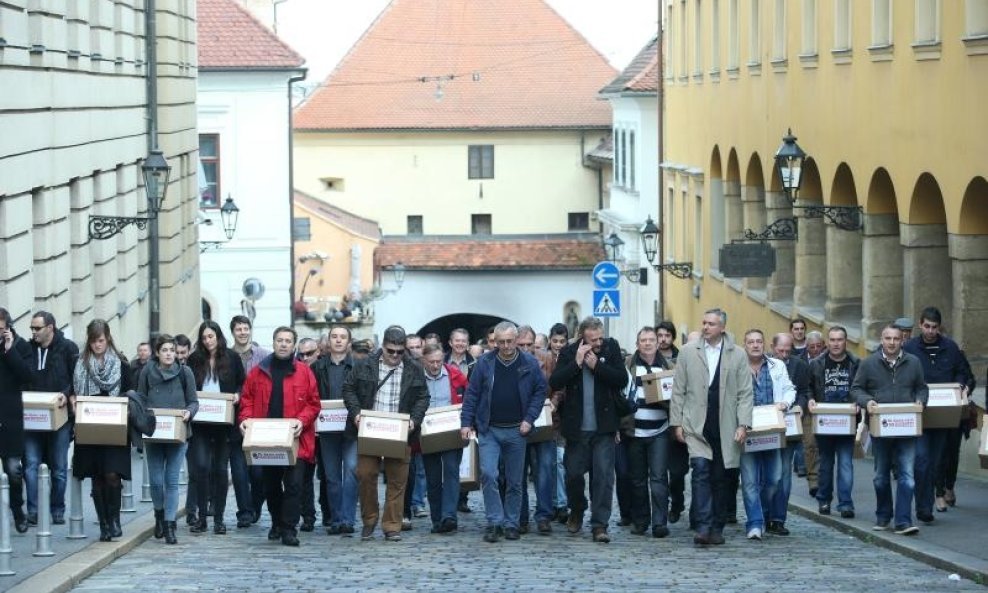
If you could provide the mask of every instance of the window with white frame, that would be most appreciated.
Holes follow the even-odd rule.
[[[931,44],[940,42],[940,0],[916,0],[915,5],[915,42],[918,44]]]
[[[665,230],[666,238],[665,252],[662,254],[662,258],[675,258],[675,251],[676,245],[675,241],[676,235],[676,223],[674,201],[674,188],[668,188],[667,206],[665,214],[666,222]]]
[[[680,76],[686,76],[688,69],[687,37],[685,33],[687,29],[687,7],[686,0],[681,0],[680,5],[680,15],[679,13],[681,35],[680,36],[680,66],[679,68]]]
[[[839,51],[851,50],[851,0],[835,0],[834,4],[835,8],[834,38],[833,49]]]
[[[773,40],[773,51],[772,55],[774,61],[780,61],[785,60],[787,55],[786,48],[786,0],[775,0],[774,7]]]
[[[748,63],[753,65],[761,63],[760,54],[760,49],[761,39],[760,35],[761,29],[760,24],[760,4],[759,0],[749,0],[750,4],[750,11],[749,32],[748,39],[749,43],[748,52]]]
[[[694,270],[699,271],[703,269],[703,244],[702,211],[702,197],[696,194],[695,199],[693,244],[694,242],[693,265]]]
[[[872,47],[887,47],[892,45],[892,0],[872,0],[872,36],[871,43]]]
[[[814,56],[818,54],[817,41],[817,4],[816,0],[803,0],[802,5],[801,32],[801,55],[808,56]]]
[[[673,56],[674,56],[676,36],[679,32],[675,30],[674,23],[674,4],[670,3],[667,7],[666,11],[665,28],[666,26],[665,36],[667,45],[663,58],[667,60],[665,70],[667,74],[667,78],[674,78],[676,61]]]
[[[711,0],[711,33],[710,37],[711,41],[711,72],[717,72],[720,68],[720,41],[721,37],[720,24],[720,0]]]
[[[702,74],[703,63],[702,56],[702,46],[703,42],[702,27],[702,0],[695,0],[694,7],[694,32],[693,36],[694,46],[694,66],[693,71],[694,75],[698,75]]]
[[[965,29],[966,37],[973,38],[988,36],[988,0],[965,0]]]
[[[627,153],[629,180],[628,181],[628,188],[632,190],[636,189],[636,163],[635,130],[628,131],[628,149]]]
[[[738,0],[729,0],[729,23],[728,40],[729,44],[728,69],[737,71],[739,63],[740,44],[739,35],[739,11]]]

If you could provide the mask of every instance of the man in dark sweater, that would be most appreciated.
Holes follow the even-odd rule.
[[[928,399],[928,391],[919,359],[913,355],[902,351],[902,330],[891,323],[883,328],[881,336],[881,349],[861,362],[851,386],[851,398],[870,413],[876,412],[876,404],[899,403],[918,403],[925,406]],[[912,524],[911,512],[914,489],[914,466],[917,437],[872,438],[875,473],[874,484],[877,498],[875,530],[887,530],[894,518],[895,532],[902,535],[915,535],[919,529]],[[895,502],[893,507],[890,476],[893,459],[897,467],[897,484]]]
[[[917,357],[921,364],[926,384],[947,383],[958,383],[966,386],[968,379],[967,365],[957,343],[941,334],[942,314],[936,307],[927,307],[921,312],[919,321],[921,334],[908,340],[903,346],[904,351]],[[928,524],[933,522],[934,488],[937,465],[944,455],[948,433],[959,429],[925,428],[916,445],[915,472],[915,507],[917,519]],[[946,503],[940,507],[946,511]]]
[[[516,345],[518,330],[513,323],[505,321],[494,327],[495,349],[480,357],[473,369],[461,412],[461,436],[466,440],[477,434],[479,447],[481,479],[487,523],[484,540],[490,543],[498,541],[503,533],[508,540],[518,540],[520,535],[521,490],[524,486],[523,470],[527,436],[541,411],[547,394],[547,386],[537,359],[529,353],[520,351]],[[498,488],[499,464],[503,461],[507,493],[502,504]]]

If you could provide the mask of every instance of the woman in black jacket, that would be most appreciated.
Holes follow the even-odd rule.
[[[0,307],[0,427],[0,459],[2,459],[2,471],[8,475],[10,482],[10,508],[12,512],[15,529],[19,533],[25,533],[29,527],[24,513],[22,487],[23,469],[21,459],[24,452],[24,440],[22,390],[29,386],[31,368],[30,364],[31,350],[27,342],[17,335],[12,325],[12,318],[6,309]]]
[[[215,534],[226,534],[226,527],[223,519],[228,488],[229,439],[233,426],[200,423],[195,425],[195,434],[191,441],[193,465],[192,470],[196,476],[197,504],[200,515],[191,524],[190,531],[197,534],[207,530],[206,510],[211,496],[214,521],[213,530]],[[212,320],[201,323],[194,352],[189,357],[187,363],[195,378],[196,389],[203,392],[235,393],[237,400],[246,376],[240,356],[227,347],[227,343],[221,328]]]
[[[92,478],[92,495],[100,526],[100,541],[107,542],[122,535],[120,515],[122,480],[129,480],[131,475],[130,445],[87,445],[76,442],[74,450],[72,467],[74,476],[83,479],[87,477]],[[76,396],[120,396],[133,387],[130,384],[131,370],[125,358],[117,349],[113,341],[108,323],[100,319],[95,319],[88,324],[86,332],[86,345],[76,365],[73,376],[74,394],[70,399],[74,412]]]

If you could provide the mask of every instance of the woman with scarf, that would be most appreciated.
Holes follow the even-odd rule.
[[[138,392],[143,396],[146,407],[150,408],[183,410],[182,421],[188,424],[198,409],[198,404],[193,375],[190,369],[176,362],[176,346],[173,336],[161,335],[154,342],[154,359],[149,361],[141,372],[138,384]],[[167,544],[176,544],[176,517],[179,501],[179,474],[188,443],[149,442],[145,444],[150,485],[156,523],[154,536],[159,539],[163,536]]]
[[[131,475],[130,445],[89,445],[76,443],[72,463],[73,475],[81,479],[88,477],[92,479],[92,495],[100,526],[100,541],[107,542],[122,535],[120,515],[122,480],[129,480]],[[131,369],[114,344],[108,323],[100,319],[95,319],[88,324],[86,331],[86,345],[76,365],[73,376],[74,394],[70,401],[75,411],[75,396],[100,396],[119,397],[132,387],[130,383]]]
[[[230,454],[230,434],[233,429],[230,425],[210,424],[196,424],[196,433],[191,442],[192,471],[196,477],[196,505],[200,514],[189,526],[192,533],[204,533],[207,529],[207,504],[211,498],[213,515],[213,530],[215,534],[226,534],[224,515],[228,489],[228,465]],[[237,398],[245,379],[245,372],[240,356],[228,347],[222,329],[215,321],[206,321],[201,324],[195,349],[186,362],[194,375],[195,388],[204,392],[233,393]],[[252,523],[246,518],[240,517],[237,527],[247,527]]]

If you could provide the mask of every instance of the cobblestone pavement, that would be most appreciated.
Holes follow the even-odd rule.
[[[392,592],[635,591],[658,590],[725,593],[854,591],[897,592],[985,591],[983,587],[969,580],[951,581],[947,573],[794,515],[789,520],[792,535],[751,542],[745,540],[739,526],[728,526],[726,545],[708,549],[696,549],[684,520],[673,526],[671,537],[662,540],[631,535],[626,528],[611,526],[612,544],[591,544],[587,527],[579,536],[568,536],[563,525],[555,524],[552,536],[524,535],[520,541],[489,544],[481,540],[483,521],[478,492],[470,496],[475,512],[460,515],[460,531],[452,535],[431,535],[429,519],[414,519],[414,531],[404,532],[400,543],[384,542],[379,530],[373,543],[327,535],[322,529],[300,534],[301,548],[289,548],[267,540],[268,517],[249,529],[232,529],[226,536],[189,534],[183,524],[176,547],[151,539],[74,588],[77,592],[148,591],[212,591],[271,592],[289,591]]]

